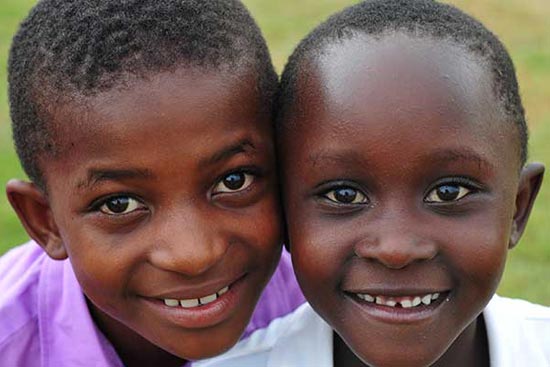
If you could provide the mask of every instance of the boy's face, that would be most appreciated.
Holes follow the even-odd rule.
[[[428,365],[437,360],[457,337],[463,345],[474,344],[476,318],[493,295],[502,273],[513,227],[520,164],[517,133],[513,125],[505,122],[493,95],[490,77],[474,58],[457,47],[443,43],[394,35],[375,42],[356,38],[328,48],[323,56],[310,64],[311,73],[300,77],[296,104],[282,132],[282,167],[289,237],[296,273],[306,297],[319,314],[328,321],[363,362],[377,366]]]
[[[127,349],[142,351],[139,345],[127,346],[135,341],[133,330],[164,350],[186,359],[204,358],[223,352],[237,341],[249,320],[259,296],[275,268],[280,255],[281,233],[274,173],[274,159],[269,117],[262,110],[252,77],[227,77],[220,73],[188,69],[157,75],[147,81],[135,81],[122,91],[110,91],[89,99],[87,107],[61,111],[54,118],[63,122],[57,133],[62,137],[60,158],[43,163],[52,213],[64,247],[99,325],[119,350]]]

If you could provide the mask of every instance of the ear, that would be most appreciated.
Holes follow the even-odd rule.
[[[531,163],[524,167],[520,175],[518,190],[516,197],[516,207],[512,225],[512,230],[509,244],[509,248],[516,246],[526,226],[530,213],[543,180],[544,170],[544,165],[540,163]]]
[[[51,258],[58,260],[67,259],[67,254],[56,224],[54,220],[50,206],[46,196],[35,184],[19,180],[11,180],[7,183],[6,190],[6,194],[11,205],[17,214],[20,221],[31,238],[35,240],[45,251]]]

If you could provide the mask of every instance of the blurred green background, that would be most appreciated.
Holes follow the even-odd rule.
[[[550,0],[454,0],[448,1],[481,20],[484,24],[500,37],[508,48],[516,65],[524,103],[527,111],[531,134],[530,147],[530,161],[543,161],[550,167]],[[502,295],[523,298],[550,306],[550,209],[550,175],[543,185],[525,234],[519,246],[511,251],[504,278],[499,290]],[[347,0],[278,0],[244,0],[261,27],[271,49],[275,65],[280,73],[288,56],[298,41],[319,22],[332,13],[356,2]],[[8,178],[25,178],[12,147],[7,97],[6,74],[7,54],[12,37],[18,25],[35,1],[31,0],[2,0],[0,4],[0,185],[3,191]],[[3,192],[0,197],[0,254],[12,247],[27,240],[27,236],[10,207]]]

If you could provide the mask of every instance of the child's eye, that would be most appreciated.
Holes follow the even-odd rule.
[[[211,194],[230,193],[242,191],[249,187],[252,183],[255,177],[251,174],[243,172],[234,172],[223,177],[214,187]]]
[[[329,191],[324,194],[325,197],[331,201],[340,204],[362,204],[367,203],[367,199],[365,195],[360,191],[351,187],[341,187]]]
[[[119,215],[128,214],[135,211],[140,210],[145,208],[145,205],[135,199],[128,196],[121,195],[108,198],[99,206],[99,211],[105,214],[110,215]]]
[[[426,202],[431,203],[439,203],[446,202],[457,201],[469,194],[472,190],[462,185],[458,184],[442,184],[429,192],[425,199]]]

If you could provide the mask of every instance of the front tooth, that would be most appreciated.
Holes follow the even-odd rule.
[[[221,289],[221,290],[217,292],[218,296],[220,296],[227,292],[229,288],[228,286],[225,287]]]
[[[413,306],[412,301],[408,300],[404,300],[400,302],[402,307],[405,308],[409,308]]]
[[[164,299],[165,306],[166,305],[170,307],[175,307],[179,305],[179,301],[176,299]]]
[[[384,305],[384,302],[382,298],[380,297],[376,297],[376,304],[382,305],[383,303]]]
[[[414,306],[414,307],[419,305],[422,302],[420,297],[415,297],[412,302],[412,306]]]
[[[426,305],[430,305],[431,301],[431,295],[427,295],[422,298],[422,303],[424,303]]]
[[[369,302],[374,302],[375,300],[376,299],[372,296],[368,294],[365,294],[363,295],[365,300]]]
[[[387,306],[394,307],[396,306],[397,302],[393,300],[388,300],[386,303]]]
[[[200,298],[200,304],[204,305],[214,301],[217,299],[217,296],[215,292],[214,294]]]
[[[435,293],[431,295],[431,299],[434,300],[438,299],[440,294],[439,293]]]
[[[197,307],[199,304],[199,299],[188,299],[184,300],[180,300],[180,305],[184,308],[188,308]]]

